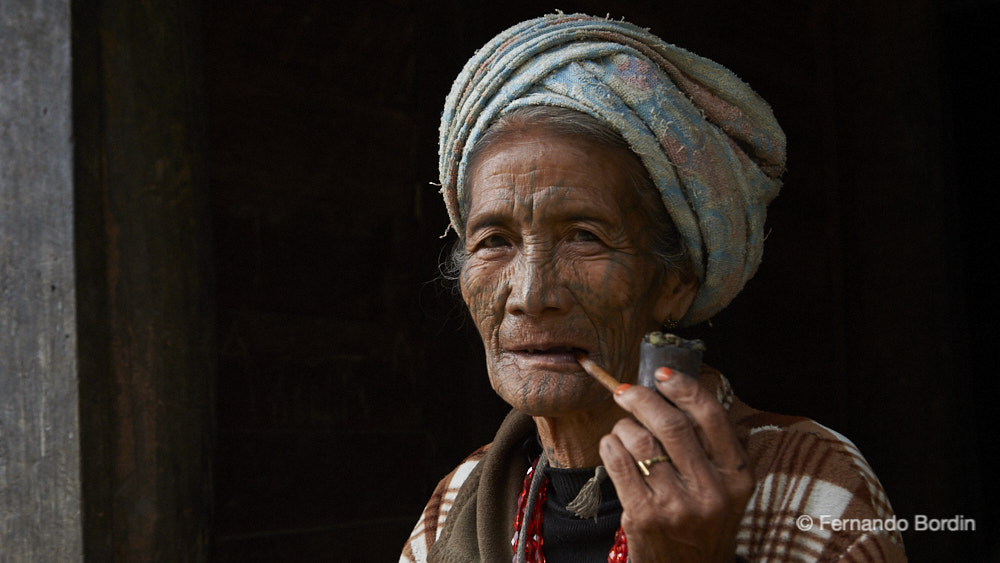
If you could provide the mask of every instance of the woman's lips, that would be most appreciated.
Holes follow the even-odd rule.
[[[549,369],[557,369],[577,371],[581,370],[580,366],[575,357],[576,352],[587,352],[581,348],[568,346],[555,346],[551,347],[529,347],[509,349],[505,352],[512,356],[518,364],[524,367],[531,367]]]

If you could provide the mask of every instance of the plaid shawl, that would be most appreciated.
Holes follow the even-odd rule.
[[[441,116],[439,156],[441,188],[455,232],[464,233],[465,169],[470,151],[496,117],[523,106],[548,105],[573,109],[592,116],[618,131],[645,165],[687,247],[701,287],[682,324],[693,324],[706,320],[725,307],[755,273],[762,257],[766,205],[778,194],[785,165],[785,137],[767,103],[730,71],[714,62],[667,43],[647,31],[626,22],[588,16],[556,14],[523,22],[503,32],[480,49],[468,62],[455,81]]]
[[[726,407],[739,436],[754,463],[756,487],[748,503],[737,534],[737,555],[754,562],[819,561],[906,561],[901,536],[895,531],[836,530],[820,524],[822,519],[885,521],[895,517],[880,483],[860,452],[847,438],[808,419],[767,413],[752,409],[735,398],[727,380],[716,371],[706,368],[700,375],[701,383],[714,391],[721,404]],[[439,483],[403,549],[400,563],[434,562],[509,561],[512,556],[510,544],[517,499],[527,466],[522,443],[536,430],[529,416],[512,411],[500,428],[494,441],[473,453]],[[811,518],[811,530],[801,525],[805,517]]]

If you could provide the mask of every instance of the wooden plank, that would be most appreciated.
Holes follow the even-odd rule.
[[[0,11],[0,561],[80,561],[82,554],[79,436],[77,408],[75,297],[73,262],[73,200],[70,83],[70,10],[68,0],[11,0]]]
[[[103,3],[74,3],[74,134],[76,146],[78,269],[80,300],[80,363],[85,525],[85,557],[97,561],[205,561],[211,517],[214,359],[212,278],[210,274],[206,187],[203,171],[199,6],[193,2],[111,0]]]

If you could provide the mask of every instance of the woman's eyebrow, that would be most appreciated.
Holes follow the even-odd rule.
[[[621,223],[606,216],[602,213],[594,213],[576,208],[578,209],[570,209],[563,213],[553,216],[553,221],[564,223],[587,223],[600,226],[606,228],[612,228],[617,226]]]
[[[500,211],[487,211],[471,215],[467,222],[467,232],[474,232],[486,228],[496,226],[508,224],[509,219],[508,215]]]
[[[501,211],[485,211],[474,215],[469,218],[467,222],[467,231],[471,233],[483,229],[491,227],[507,225],[510,220],[509,215]],[[614,227],[616,223],[607,219],[594,215],[581,213],[576,211],[560,215],[552,216],[551,221],[558,223],[575,222],[582,222],[600,225],[606,227]]]
[[[580,214],[573,214],[562,219],[566,221],[595,223],[607,226],[611,226],[612,222],[604,218],[592,215]]]

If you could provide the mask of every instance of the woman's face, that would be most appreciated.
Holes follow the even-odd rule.
[[[571,352],[581,350],[623,381],[635,381],[639,344],[644,333],[657,328],[669,316],[678,320],[691,301],[674,276],[668,276],[648,247],[650,226],[641,210],[643,203],[626,173],[634,163],[625,152],[577,139],[554,135],[538,128],[497,140],[480,155],[469,174],[469,211],[466,226],[466,249],[470,255],[461,273],[461,292],[484,342],[490,380],[497,393],[515,408],[534,416],[554,416],[585,409],[610,398],[609,393],[582,370]]]

